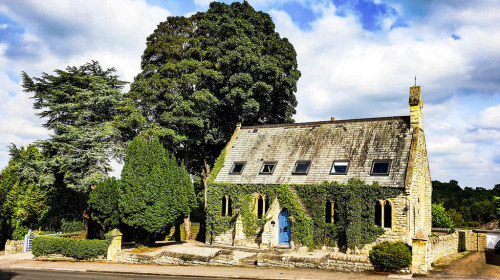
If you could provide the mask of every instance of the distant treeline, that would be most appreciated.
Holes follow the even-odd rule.
[[[500,207],[500,184],[496,184],[492,189],[487,189],[480,187],[474,189],[469,187],[461,188],[456,180],[451,180],[447,184],[439,181],[432,181],[433,188],[432,199],[432,204],[442,204],[446,210],[446,212],[453,221],[456,227],[477,227],[498,218]]]

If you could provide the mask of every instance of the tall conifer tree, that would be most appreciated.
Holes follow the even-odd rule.
[[[177,218],[189,215],[194,202],[194,189],[188,174],[177,163],[174,156],[169,156],[157,137],[151,137],[144,135],[136,136],[127,148],[124,167],[122,171],[122,181],[119,206],[122,214],[123,222],[134,228],[138,235],[136,241],[148,245],[153,243],[158,236],[164,234],[169,227],[173,225]]]

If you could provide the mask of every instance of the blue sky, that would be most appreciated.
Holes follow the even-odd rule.
[[[281,36],[289,38],[296,50],[299,69],[302,73],[296,94],[298,101],[296,121],[308,121],[386,116],[408,115],[408,88],[414,84],[414,76],[422,87],[424,103],[424,126],[430,163],[432,179],[444,181],[455,179],[462,186],[490,188],[500,183],[500,28],[500,5],[499,1],[431,0],[423,1],[363,0],[249,0],[252,6],[271,15]],[[80,65],[91,60],[97,60],[107,67],[115,67],[123,80],[131,81],[140,70],[140,58],[145,46],[145,40],[158,24],[169,16],[187,16],[207,9],[210,1],[202,0],[7,0],[0,3],[0,167],[6,166],[8,161],[7,145],[12,142],[19,146],[48,137],[50,132],[41,127],[42,121],[35,116],[29,94],[23,93],[19,83],[21,70],[35,76],[71,65]]]

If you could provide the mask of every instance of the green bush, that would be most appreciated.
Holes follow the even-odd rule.
[[[449,228],[454,231],[454,225],[453,221],[446,211],[442,204],[432,204],[432,227],[445,228]]]
[[[46,256],[52,254],[60,254],[64,256],[74,258],[79,260],[95,258],[99,256],[106,256],[108,248],[110,244],[110,239],[102,240],[78,240],[54,236],[38,236],[40,237],[35,237],[32,243],[32,252],[35,257]]]
[[[384,270],[388,270],[392,271],[401,269],[410,266],[412,259],[411,247],[403,242],[393,242],[385,241],[373,247],[369,253],[369,257],[371,262],[376,268]]]
[[[63,218],[61,221],[61,225],[60,228],[63,233],[71,233],[75,232],[82,231],[84,227],[84,223],[83,220],[79,219],[70,220],[68,219]]]

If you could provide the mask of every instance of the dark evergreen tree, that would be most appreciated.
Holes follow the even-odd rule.
[[[120,217],[118,205],[119,197],[119,187],[120,181],[113,177],[105,180],[97,184],[94,189],[90,193],[88,203],[92,220],[96,222],[100,227],[100,234],[103,238],[104,234],[110,231],[114,228],[119,227],[120,223]]]
[[[149,245],[153,243],[157,237],[165,233],[168,228],[173,225],[177,218],[189,215],[194,202],[194,192],[192,183],[186,171],[179,167],[174,156],[170,157],[157,138],[143,134],[134,138],[127,148],[124,167],[122,171],[122,179],[119,204],[123,222],[135,229],[137,242]]]
[[[296,100],[294,93],[300,73],[297,69],[296,52],[288,40],[279,36],[269,14],[255,11],[246,1],[242,3],[235,2],[230,5],[213,2],[207,12],[200,12],[190,17],[170,17],[164,22],[160,23],[155,31],[147,38],[147,46],[142,58],[142,72],[136,76],[128,95],[133,99],[136,106],[141,109],[149,122],[155,123],[162,141],[167,149],[183,159],[188,169],[193,173],[198,173],[203,169],[205,159],[211,164],[234,130],[237,122],[242,122],[247,125],[293,122],[292,116],[295,112]]]
[[[103,180],[112,169],[109,163],[110,158],[120,158],[123,154],[125,143],[123,134],[129,137],[135,133],[134,129],[142,124],[142,118],[135,108],[124,97],[120,91],[126,83],[119,80],[113,68],[104,70],[98,62],[94,61],[79,67],[67,67],[66,71],[60,70],[55,70],[55,76],[43,72],[41,78],[32,78],[23,72],[23,86],[25,91],[33,93],[34,109],[42,109],[37,115],[47,121],[42,125],[53,132],[48,140],[40,140],[36,143],[50,159],[53,165],[58,167],[59,171],[63,176],[64,183],[70,188],[86,193],[90,190],[91,186]]]

